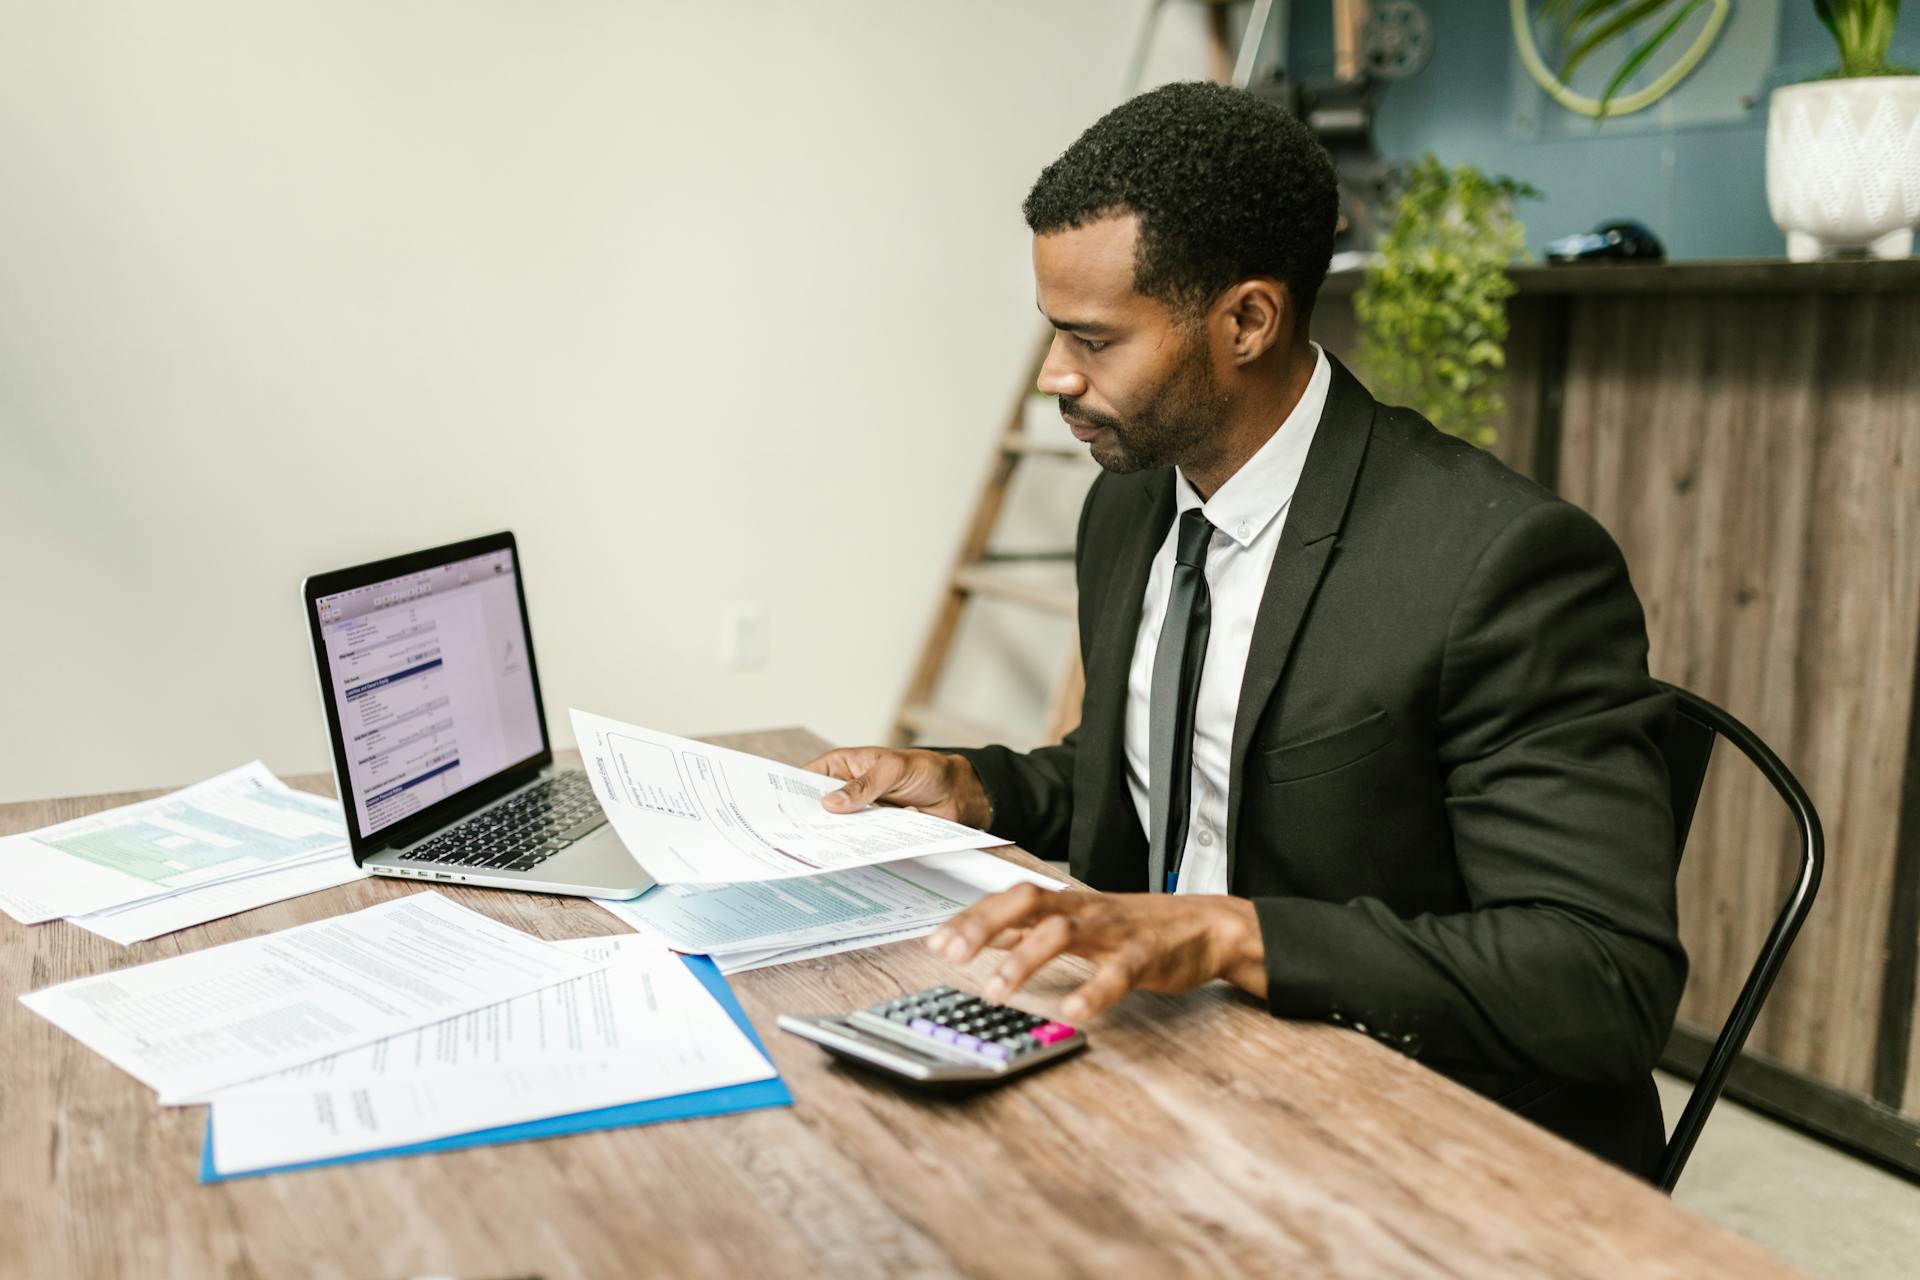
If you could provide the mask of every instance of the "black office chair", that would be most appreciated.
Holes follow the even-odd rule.
[[[1661,747],[1669,769],[1675,826],[1676,860],[1682,855],[1716,738],[1725,738],[1742,751],[1788,805],[1799,829],[1802,859],[1799,878],[1774,924],[1698,1079],[1661,1159],[1654,1181],[1664,1190],[1671,1193],[1799,929],[1810,910],[1824,867],[1824,838],[1819,818],[1804,788],[1764,742],[1727,712],[1686,690],[1663,684],[1678,699],[1677,715]]]

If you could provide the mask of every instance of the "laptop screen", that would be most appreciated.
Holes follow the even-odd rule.
[[[546,749],[513,551],[508,547],[313,599],[332,700],[344,749],[346,778],[361,835],[370,835],[532,758]]]

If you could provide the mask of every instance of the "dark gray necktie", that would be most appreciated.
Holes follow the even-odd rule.
[[[1198,507],[1185,512],[1180,519],[1167,609],[1154,659],[1150,699],[1149,744],[1149,805],[1150,815],[1149,892],[1174,892],[1187,832],[1190,809],[1194,716],[1210,626],[1210,598],[1204,568],[1213,529]]]

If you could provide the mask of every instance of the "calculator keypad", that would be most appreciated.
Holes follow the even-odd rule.
[[[1072,1039],[1077,1033],[1073,1027],[942,986],[883,1002],[853,1015],[851,1021],[881,1030],[897,1038],[913,1037],[933,1050],[943,1049],[1012,1068],[1029,1055]]]

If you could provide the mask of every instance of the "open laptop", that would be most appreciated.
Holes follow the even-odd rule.
[[[335,777],[356,862],[374,874],[615,899],[634,898],[653,884],[606,821],[583,771],[553,766],[514,536],[506,532],[307,578],[302,588],[331,742]]]

